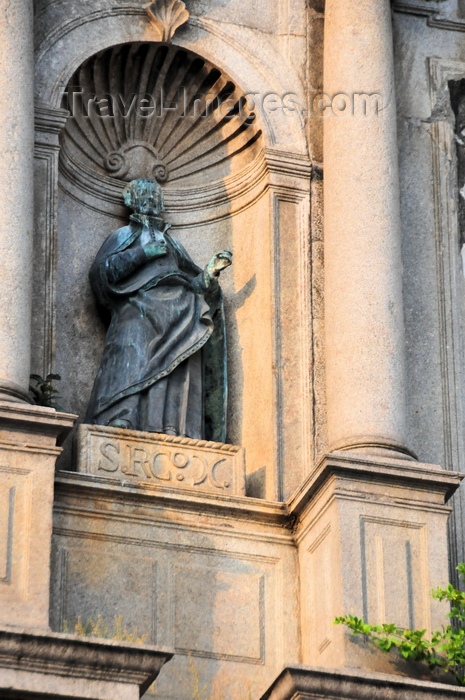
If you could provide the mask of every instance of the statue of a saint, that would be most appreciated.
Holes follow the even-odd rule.
[[[112,233],[102,245],[90,270],[90,282],[98,303],[111,317],[102,360],[94,385],[85,422],[224,442],[226,438],[226,396],[227,390],[225,332],[221,290],[218,283],[219,273],[232,263],[232,252],[225,250],[217,253],[203,271],[194,263],[180,243],[168,234],[169,225],[163,221],[163,198],[160,186],[155,181],[139,179],[131,182],[124,190],[124,203],[134,211],[128,225]]]

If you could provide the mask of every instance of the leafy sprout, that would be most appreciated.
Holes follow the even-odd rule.
[[[432,591],[432,597],[437,600],[451,602],[451,609],[447,616],[451,621],[439,630],[433,632],[430,639],[426,637],[427,630],[411,630],[402,628],[392,623],[386,623],[379,625],[370,625],[361,618],[351,615],[338,617],[334,620],[334,624],[344,624],[355,634],[363,634],[372,643],[382,651],[387,653],[394,649],[406,660],[425,662],[432,673],[440,671],[452,674],[460,686],[465,686],[465,593],[449,584],[447,588],[437,588]],[[465,562],[456,566],[461,579],[465,583]]]
[[[30,384],[29,389],[34,403],[39,406],[54,408],[58,410],[62,408],[56,401],[57,399],[61,399],[59,392],[54,386],[54,382],[61,380],[61,376],[58,374],[50,373],[44,379],[41,375],[35,374],[30,374]]]

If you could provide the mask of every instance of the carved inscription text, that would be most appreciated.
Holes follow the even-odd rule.
[[[244,449],[235,446],[150,433],[98,426],[80,425],[77,439],[78,449],[78,471],[125,480],[141,481],[174,486],[238,495],[244,495]]]

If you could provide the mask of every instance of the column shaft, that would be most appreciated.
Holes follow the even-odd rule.
[[[332,104],[324,121],[325,285],[325,314],[327,370],[328,434],[330,450],[341,448],[374,451],[385,448],[405,453],[406,429],[404,338],[400,238],[401,237],[391,14],[389,0],[326,0],[324,90]],[[378,94],[379,100],[362,96]]]
[[[33,62],[33,0],[0,0],[0,102],[2,121],[0,132],[0,159],[2,166],[0,173],[0,238],[1,260],[0,291],[0,398],[14,401],[27,400],[30,366],[32,248],[33,226],[33,139],[34,135]]]

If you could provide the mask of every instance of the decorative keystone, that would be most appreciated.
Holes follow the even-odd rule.
[[[157,29],[159,35],[158,41],[169,43],[177,29],[189,19],[190,14],[182,0],[156,0],[145,8],[152,25]]]

